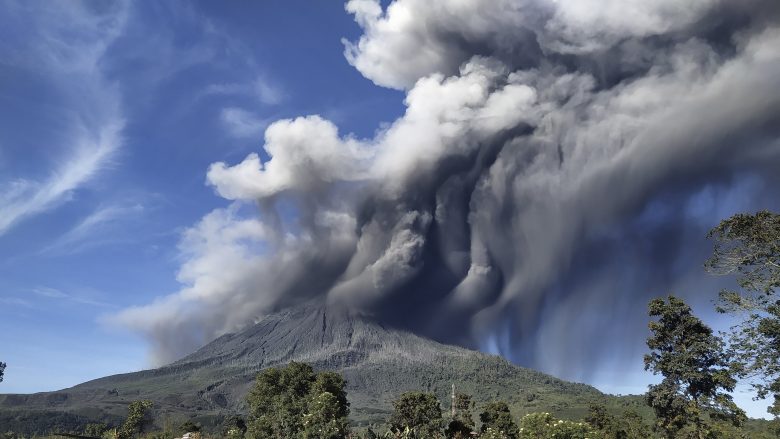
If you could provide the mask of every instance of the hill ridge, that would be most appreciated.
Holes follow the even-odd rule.
[[[456,383],[460,391],[472,394],[477,403],[493,399],[505,399],[517,411],[548,411],[577,416],[584,414],[587,402],[607,397],[589,385],[567,382],[543,373],[513,365],[504,358],[442,343],[382,325],[368,317],[339,307],[307,305],[272,313],[240,331],[223,335],[183,358],[159,368],[98,378],[64,390],[26,395],[0,395],[0,421],[20,411],[56,412],[96,419],[111,420],[123,416],[129,401],[140,399],[152,399],[157,417],[189,417],[195,415],[207,423],[229,413],[242,412],[245,408],[244,399],[257,373],[264,368],[283,365],[293,361],[307,362],[319,370],[335,370],[346,377],[353,421],[361,423],[383,421],[390,409],[390,402],[402,392],[408,390],[433,391],[446,404],[451,384]]]

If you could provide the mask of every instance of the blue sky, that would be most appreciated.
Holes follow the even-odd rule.
[[[371,52],[371,40],[346,60],[344,41],[356,41],[365,33],[341,2],[292,0],[284,2],[1,2],[0,29],[0,360],[8,362],[2,393],[55,390],[109,374],[150,367],[149,341],[114,321],[124,310],[134,309],[138,317],[181,290],[198,270],[197,251],[214,248],[235,257],[235,247],[196,242],[210,226],[222,230],[220,221],[250,229],[255,226],[232,217],[250,218],[257,213],[250,201],[239,208],[215,192],[233,185],[246,192],[239,179],[207,184],[207,173],[214,162],[227,162],[226,177],[235,178],[246,156],[257,152],[263,162],[270,157],[262,150],[264,130],[276,120],[316,114],[338,126],[337,145],[369,145],[389,153],[377,160],[394,171],[419,139],[439,128],[414,111],[403,117],[405,110],[417,106],[458,128],[461,107],[451,111],[447,85],[454,95],[470,88],[447,83],[438,75],[413,87],[414,80],[440,68],[456,75],[466,49],[450,47],[432,37],[424,41],[429,59],[410,58],[408,70],[394,60],[392,50]],[[717,219],[758,206],[776,205],[775,191],[748,165],[725,178],[716,163],[682,185],[684,196],[660,176],[659,190],[637,190],[648,206],[629,200],[614,212],[638,211],[633,222],[625,220],[626,237],[675,222],[680,204],[697,237]],[[667,83],[651,77],[613,100],[597,95],[592,102],[612,104],[627,113],[605,121],[604,126],[617,126],[615,138],[636,135],[632,128],[665,113],[652,107],[632,104],[654,87],[674,96],[676,84],[709,84],[686,69]],[[640,352],[630,367],[636,370],[615,380],[610,371],[626,367],[622,359],[604,355],[604,370],[589,374],[592,384],[612,393],[640,393],[653,378],[642,371]],[[365,24],[375,20],[369,2],[355,1],[355,13],[377,41],[387,38],[405,62],[408,41]],[[634,27],[589,13],[587,19],[606,20],[618,38],[621,32],[651,32],[656,19]],[[507,88],[521,104],[524,112],[533,113],[527,88]],[[729,323],[714,320],[707,299],[700,299],[696,308],[720,329]],[[465,82],[492,65],[478,63],[459,73]],[[301,122],[301,128],[327,130],[330,126],[312,119]],[[583,35],[600,44],[614,36],[587,31]],[[624,271],[625,279],[609,285],[630,285],[641,277]],[[695,275],[688,288],[715,287]],[[497,339],[485,337],[485,350],[499,352]],[[570,17],[563,15],[559,24],[566,32],[583,32],[580,28],[563,26]],[[751,416],[764,416],[762,404],[752,404]],[[475,40],[482,37],[476,29],[466,29]],[[667,158],[673,166],[687,156]],[[748,404],[749,394],[739,394],[739,402]],[[604,135],[596,128],[582,137]],[[571,158],[588,156],[574,149]],[[466,99],[463,107],[480,107]],[[386,129],[398,119],[398,130]],[[604,268],[605,278],[618,278]],[[686,46],[680,57],[694,51]],[[572,14],[589,12],[573,7]],[[432,96],[435,105],[422,102]]]
[[[261,146],[265,125],[278,118],[320,113],[360,136],[371,135],[381,122],[395,119],[402,109],[402,93],[374,86],[344,60],[341,38],[354,38],[360,30],[339,2],[291,2],[194,2],[138,3],[121,7],[93,1],[80,10],[75,3],[8,3],[0,20],[0,217],[0,357],[8,366],[2,392],[32,392],[61,388],[108,374],[148,367],[146,342],[110,324],[110,315],[127,306],[144,304],[180,288],[175,278],[181,262],[177,245],[183,232],[211,210],[229,204],[204,183],[207,168],[214,161],[235,162]]]

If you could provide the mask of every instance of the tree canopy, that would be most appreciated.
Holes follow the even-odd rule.
[[[715,241],[712,257],[705,263],[705,267],[713,274],[736,276],[740,291],[725,290],[721,292],[718,311],[740,317],[740,322],[730,333],[730,346],[740,366],[739,377],[750,379],[760,398],[764,398],[771,394],[775,401],[769,412],[780,417],[780,299],[777,295],[777,290],[780,286],[780,215],[766,211],[761,211],[755,214],[737,214],[723,221],[707,235]]]
[[[149,411],[152,406],[152,402],[147,400],[132,401],[128,407],[128,415],[121,427],[117,430],[116,439],[128,439],[132,438],[143,430],[143,428],[149,421]]]
[[[497,401],[486,404],[482,412],[479,417],[482,424],[479,432],[485,433],[489,428],[504,435],[509,439],[516,439],[520,436],[517,424],[513,420],[508,405],[502,401]]]
[[[668,437],[685,437],[689,431],[692,437],[704,438],[709,436],[711,421],[728,420],[738,425],[746,419],[744,412],[736,406],[727,392],[733,391],[736,381],[732,374],[728,354],[724,352],[723,343],[703,322],[693,315],[691,308],[682,300],[670,295],[667,299],[660,298],[652,300],[649,305],[649,316],[658,318],[649,324],[651,335],[646,342],[651,352],[644,357],[645,369],[664,376],[660,384],[650,386],[646,401],[653,408],[658,419],[658,424]]]
[[[247,438],[278,438],[337,439],[344,438],[348,431],[347,417],[349,413],[349,406],[344,388],[346,383],[340,375],[332,372],[315,373],[310,365],[292,361],[288,366],[281,368],[269,368],[259,374],[247,400],[249,405],[249,420],[247,424]]]
[[[393,412],[389,420],[392,429],[397,432],[403,432],[408,429],[421,437],[434,437],[440,432],[442,425],[442,411],[438,400],[434,394],[422,392],[404,392],[397,400],[393,401]]]

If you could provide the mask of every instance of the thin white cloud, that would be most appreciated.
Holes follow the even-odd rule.
[[[98,208],[80,221],[72,228],[42,250],[41,253],[58,254],[73,254],[88,248],[116,241],[106,237],[106,232],[115,228],[117,223],[127,218],[136,216],[144,211],[144,206],[139,204],[131,205],[111,205]]]
[[[284,99],[284,94],[281,89],[267,81],[265,78],[260,77],[253,83],[253,88],[260,101],[266,104],[273,105],[280,103]]]
[[[30,308],[34,307],[30,302],[23,299],[18,298],[14,297],[0,297],[0,304],[12,306],[20,306]]]
[[[285,97],[285,93],[282,88],[268,80],[267,78],[260,76],[253,81],[245,83],[218,83],[209,85],[204,91],[203,95],[208,96],[212,95],[231,96],[245,96],[254,98],[266,105],[277,105],[283,101]]]
[[[99,171],[107,165],[120,143],[119,138],[119,133],[122,128],[121,122],[113,122],[103,128],[96,139],[88,139],[89,133],[84,133],[84,138],[79,139],[81,144],[65,164],[52,172],[50,177],[45,181],[40,183],[23,180],[16,181],[7,186],[0,196],[4,203],[0,211],[0,235],[6,233],[10,228],[27,218],[41,213],[57,206],[61,203],[66,201],[72,192],[95,176]]]
[[[20,3],[10,7],[8,20],[18,23],[27,23],[31,33],[24,48],[25,57],[11,57],[8,62],[23,70],[29,70],[48,80],[51,86],[62,92],[65,102],[60,106],[54,106],[55,117],[67,122],[65,130],[57,136],[62,142],[51,146],[56,150],[62,150],[61,166],[49,171],[43,181],[16,177],[0,187],[0,235],[27,219],[56,207],[70,198],[73,192],[95,177],[99,172],[109,166],[122,141],[121,132],[124,127],[124,120],[121,114],[118,90],[103,77],[100,62],[109,46],[122,31],[128,12],[122,4],[100,14],[74,4],[64,5],[49,2],[43,8],[28,8],[26,4]]]
[[[91,299],[80,295],[70,294],[58,289],[44,286],[39,286],[31,290],[31,292],[38,296],[48,299],[58,300],[62,300],[75,303],[99,307],[114,307],[111,304]]]
[[[268,125],[270,120],[258,116],[251,112],[239,108],[229,107],[222,110],[220,114],[220,119],[224,127],[232,137],[241,138],[260,138]]]

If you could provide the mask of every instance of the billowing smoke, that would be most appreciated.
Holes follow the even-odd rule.
[[[252,154],[238,164],[214,163],[207,172],[208,183],[233,205],[210,213],[184,235],[181,246],[186,260],[179,274],[182,290],[146,306],[124,310],[118,319],[150,336],[158,363],[168,361],[223,333],[233,331],[278,308],[317,298],[347,305],[389,323],[441,340],[501,353],[519,363],[566,376],[623,355],[643,337],[647,298],[675,290],[683,294],[712,294],[718,288],[699,274],[708,249],[703,235],[719,219],[735,211],[778,207],[780,172],[780,4],[775,0],[509,0],[465,1],[395,0],[384,10],[378,0],[350,0],[345,7],[365,31],[358,41],[345,41],[346,60],[377,85],[405,90],[406,114],[366,140],[339,132],[334,124],[316,115],[275,122],[266,129],[264,154]]]

